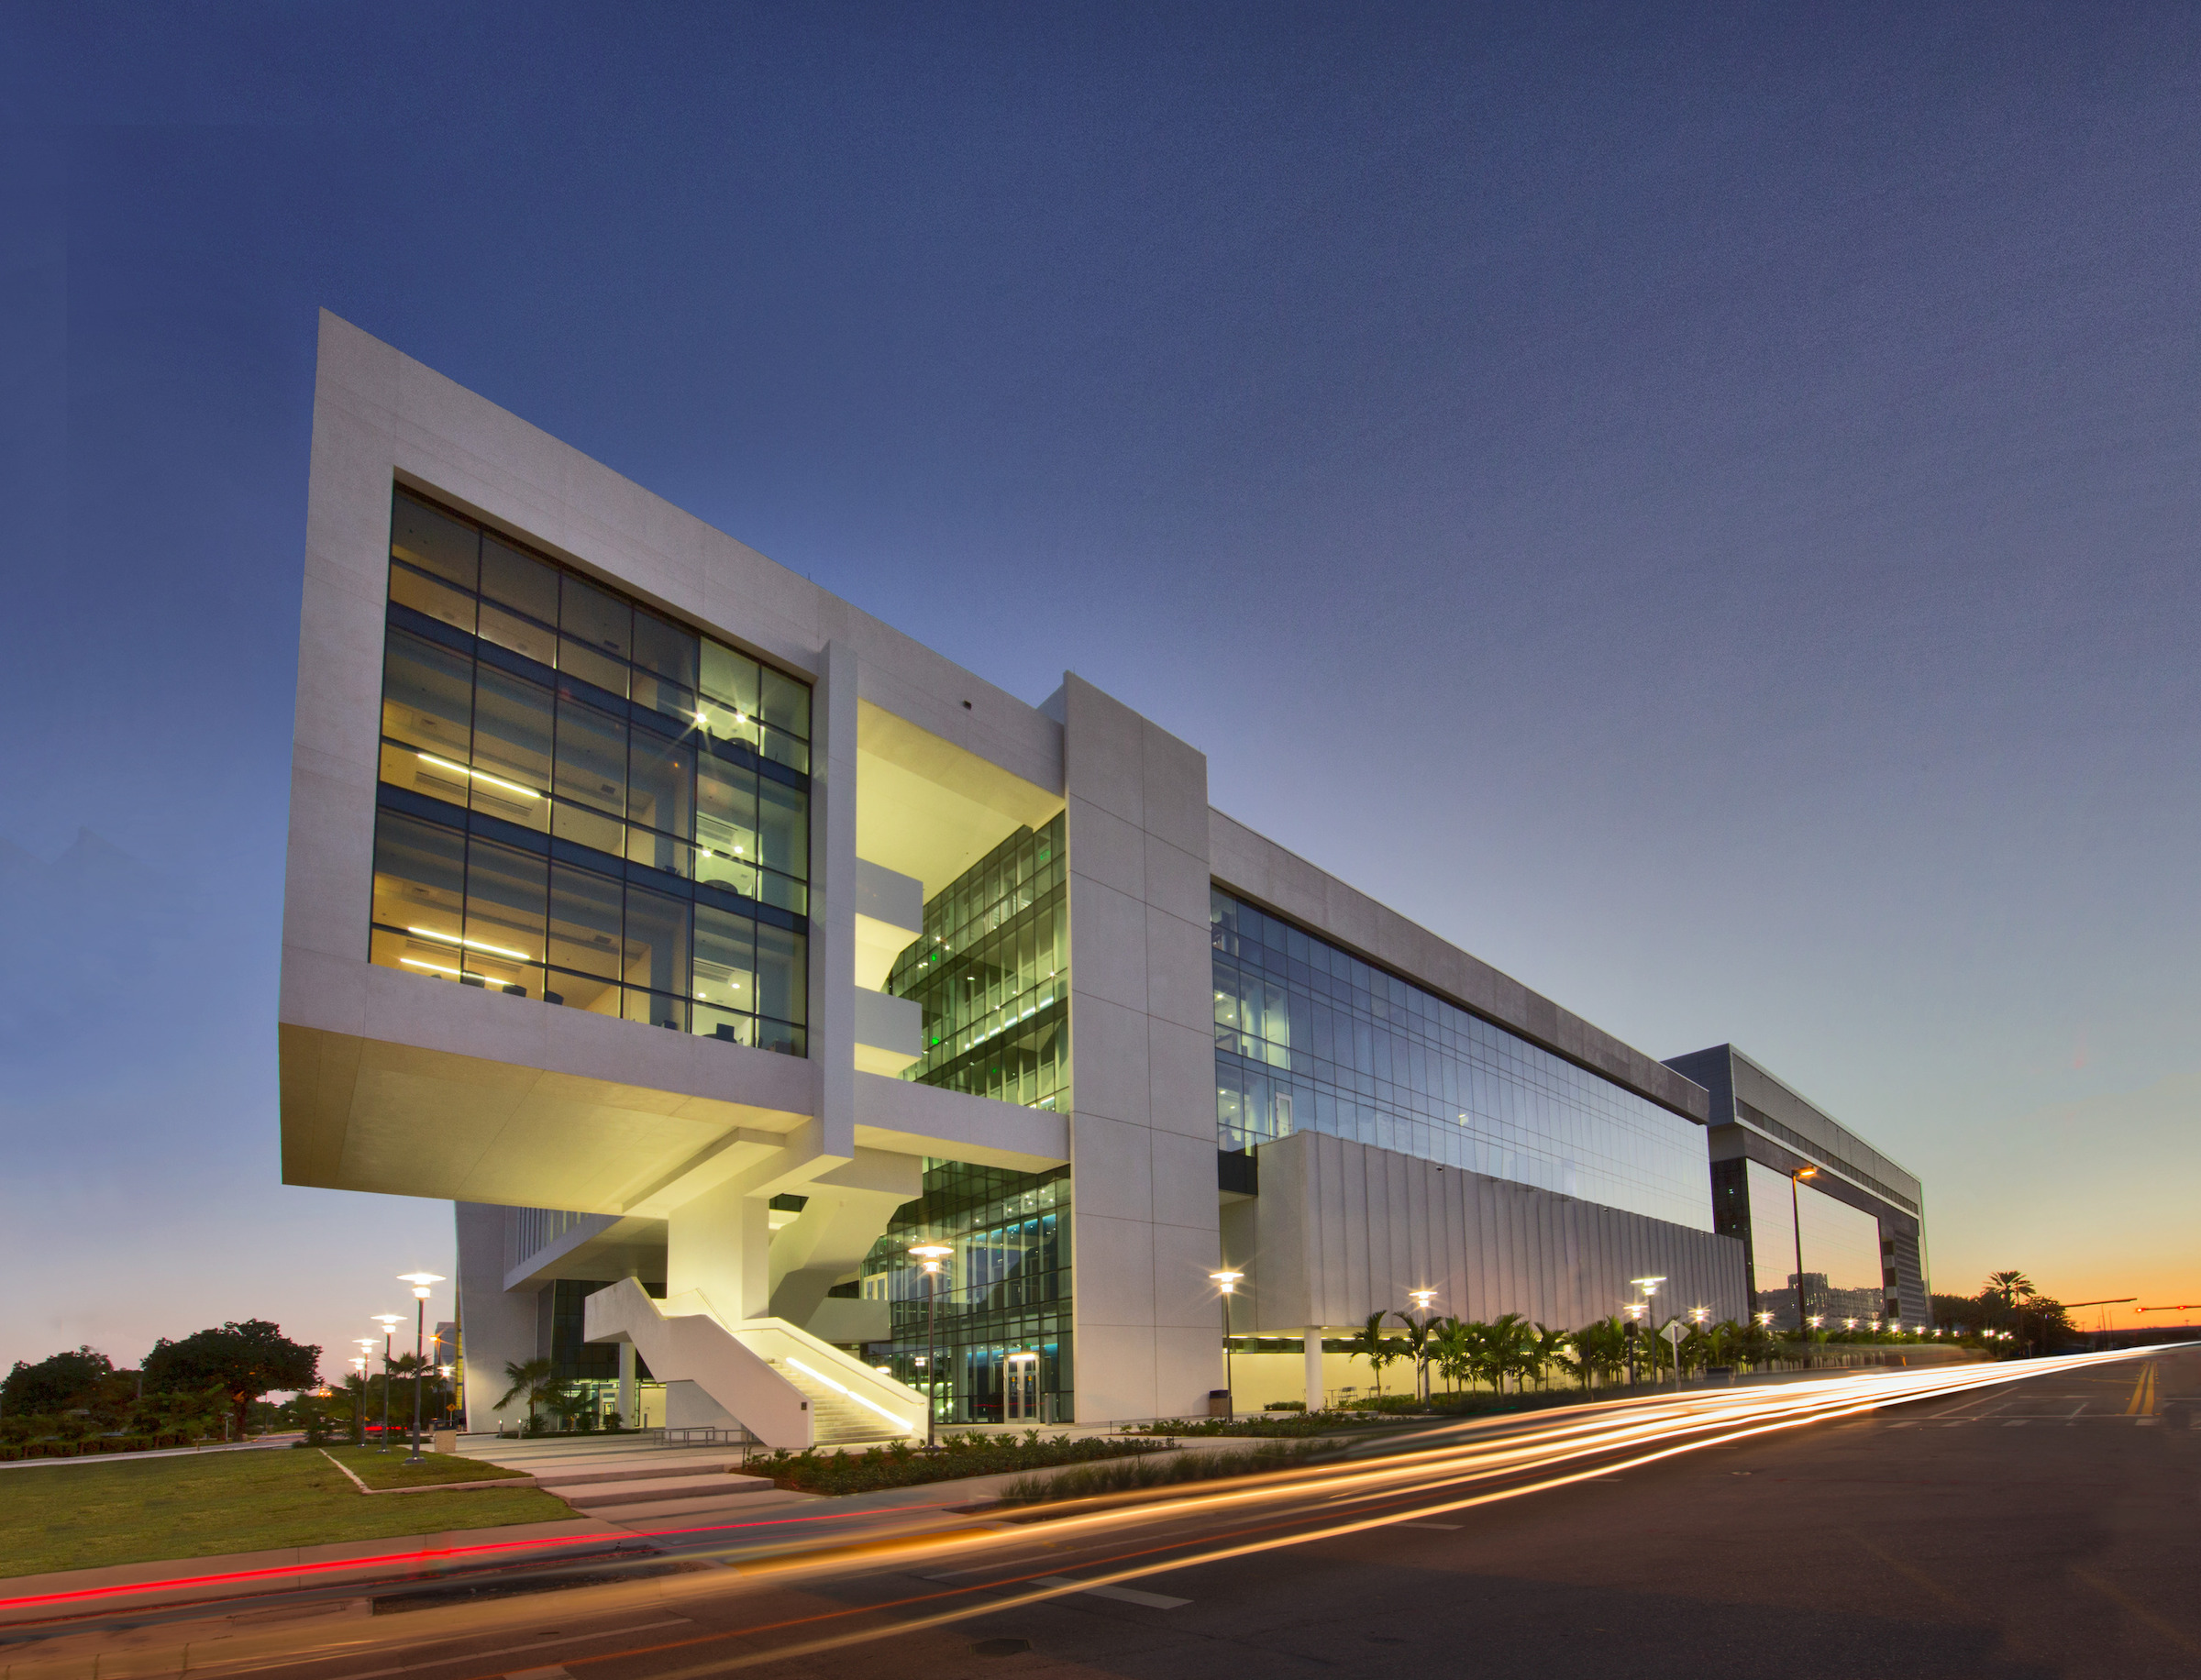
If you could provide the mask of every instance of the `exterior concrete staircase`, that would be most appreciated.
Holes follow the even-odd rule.
[[[812,1421],[812,1442],[816,1447],[840,1446],[907,1438],[910,1431],[896,1421],[861,1405],[843,1388],[834,1386],[782,1358],[770,1361],[770,1367],[808,1398]]]
[[[584,1305],[584,1337],[591,1342],[632,1342],[656,1377],[665,1382],[691,1381],[766,1446],[795,1449],[923,1435],[926,1398],[785,1321],[770,1318],[728,1323],[698,1290],[658,1303],[630,1277],[587,1296]]]

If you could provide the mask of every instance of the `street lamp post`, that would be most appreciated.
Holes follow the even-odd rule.
[[[1243,1279],[1244,1274],[1226,1267],[1210,1274],[1211,1279],[1218,1286],[1221,1304],[1224,1350],[1226,1356],[1226,1417],[1234,1418],[1234,1382],[1231,1337],[1230,1303],[1237,1283]]]
[[[1664,1274],[1630,1279],[1631,1286],[1638,1289],[1643,1299],[1641,1302],[1629,1307],[1631,1321],[1646,1321],[1655,1336],[1656,1331],[1655,1321],[1651,1320],[1651,1308],[1659,1286],[1665,1280]],[[1631,1359],[1631,1386],[1634,1385],[1637,1376]],[[1654,1367],[1655,1378],[1655,1354],[1653,1354]]]
[[[425,1462],[420,1448],[423,1379],[425,1372],[425,1305],[430,1294],[430,1286],[445,1279],[439,1275],[427,1273],[424,1270],[400,1276],[400,1280],[411,1283],[416,1302],[416,1332],[414,1421],[411,1452],[406,1461],[410,1464]]]
[[[907,1252],[919,1262],[927,1278],[927,1338],[926,1379],[927,1415],[926,1443],[928,1452],[935,1448],[937,1403],[937,1382],[935,1360],[936,1299],[939,1278],[943,1264],[954,1252],[951,1246],[939,1243],[920,1243]]]
[[[364,1445],[364,1413],[365,1373],[370,1361],[365,1351],[360,1354],[348,1360],[359,1379],[359,1387],[354,1391],[354,1431],[357,1443]],[[355,1344],[361,1346],[363,1350],[371,1350],[371,1339],[355,1339]]]
[[[1808,1346],[1807,1310],[1804,1268],[1800,1242],[1800,1204],[1798,1186],[1801,1181],[1815,1177],[1818,1170],[1815,1166],[1808,1166],[1790,1171],[1792,1196],[1792,1222],[1796,1250],[1796,1293],[1800,1335]]]
[[[1436,1290],[1423,1288],[1408,1291],[1410,1299],[1416,1311],[1421,1315],[1420,1326],[1422,1337],[1420,1353],[1417,1357],[1417,1398],[1419,1403],[1428,1406],[1427,1380],[1429,1314],[1436,1294]]]
[[[370,1315],[383,1325],[384,1338],[383,1358],[382,1418],[378,1451],[386,1452],[390,1415],[390,1386],[392,1354],[392,1339],[395,1325],[402,1321],[402,1315],[394,1314]]]

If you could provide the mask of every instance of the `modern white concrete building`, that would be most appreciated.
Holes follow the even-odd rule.
[[[740,1426],[776,1444],[922,1431],[927,1391],[944,1420],[1094,1420],[1198,1412],[1225,1379],[1216,1270],[1243,1271],[1233,1333],[1297,1343],[1316,1401],[1322,1342],[1431,1288],[1436,1311],[1575,1325],[1620,1310],[1634,1277],[1665,1275],[1667,1300],[1739,1317],[1749,1299],[1741,1243],[1713,1232],[1702,1089],[1209,807],[1204,754],[1073,675],[1037,705],[1001,691],[360,331],[324,315],[315,414],[280,1013],[285,1181],[454,1201],[470,1425],[488,1428],[504,1365],[548,1356],[562,1375],[631,1386],[646,1368],[671,1422]],[[936,1280],[908,1258],[921,1241],[950,1250]]]

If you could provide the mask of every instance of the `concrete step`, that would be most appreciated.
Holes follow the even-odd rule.
[[[812,1436],[816,1446],[852,1446],[903,1438],[903,1432],[884,1418],[781,1361],[772,1361],[772,1368],[808,1398],[813,1417]]]
[[[722,1473],[596,1482],[581,1485],[544,1482],[545,1487],[577,1509],[593,1512],[604,1507],[656,1504],[701,1497],[728,1498],[771,1491],[774,1484],[767,1477]]]

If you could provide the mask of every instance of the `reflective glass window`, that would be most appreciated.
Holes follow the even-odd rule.
[[[669,739],[647,727],[635,727],[631,732],[626,811],[630,822],[644,823],[669,834],[685,837],[692,833],[693,752],[690,745]]]
[[[465,836],[457,830],[385,812],[377,828],[372,916],[375,923],[401,934],[410,934],[456,949],[463,933]]]
[[[807,976],[804,936],[768,924],[756,924],[756,980],[758,1012],[783,1022],[802,1024],[806,1020]]]
[[[379,810],[371,960],[474,986],[736,1043],[805,1054],[806,936],[770,924],[766,906],[808,914],[807,687],[448,511],[393,495],[391,589],[380,768],[388,803]],[[704,880],[752,902],[756,916],[685,898],[681,881]],[[758,754],[804,771],[803,786],[773,780],[760,808]],[[481,821],[548,834],[549,857]],[[422,797],[450,812],[448,824],[408,814]],[[646,884],[644,870],[661,872],[666,890]]]
[[[628,985],[685,995],[691,983],[688,933],[689,901],[631,884],[626,889],[622,978]]]
[[[393,561],[390,580],[390,600],[472,635],[477,627],[477,603],[474,596],[437,578]]]
[[[700,902],[694,910],[693,999],[726,1010],[753,1013],[758,1009],[755,922]]]
[[[393,501],[392,557],[471,593],[478,581],[480,539],[477,528],[402,492]]]
[[[625,662],[632,654],[632,610],[625,601],[567,572],[561,577],[559,627],[564,636],[601,654]]]
[[[548,958],[553,966],[613,979],[619,978],[622,968],[621,928],[624,890],[622,882],[592,870],[555,862],[550,868]]]
[[[795,736],[807,740],[810,735],[810,691],[804,683],[767,668],[761,671],[761,696],[758,711],[765,722]]]
[[[467,656],[393,627],[387,632],[382,726],[384,736],[434,752],[463,766],[470,755],[473,695],[473,661]]]
[[[626,721],[578,701],[561,696],[557,706],[556,770],[554,790],[561,800],[579,800],[615,817],[625,814],[628,724]]]
[[[549,801],[544,796],[552,783],[553,697],[547,689],[485,664],[478,667],[471,784],[473,808],[540,831],[547,827]]]
[[[808,793],[769,779],[760,779],[758,786],[760,861],[775,871],[797,879],[808,879]]]
[[[1704,1131],[1694,1122],[1217,890],[1211,894],[1218,1146],[1235,1152],[1308,1128],[1708,1231],[1713,1227]]]
[[[636,609],[633,623],[633,664],[687,691],[695,690],[698,679],[699,639],[695,635],[651,613]]]
[[[493,985],[521,987],[527,996],[537,995],[541,983],[539,969],[545,949],[547,860],[534,853],[475,836],[469,843],[465,942],[466,967]]]
[[[481,549],[481,591],[483,597],[547,625],[556,626],[559,614],[559,570],[546,562],[519,551],[492,536],[484,536]]]
[[[705,637],[700,652],[700,686],[705,697],[743,718],[752,718],[758,713],[760,669],[757,662]]]
[[[522,616],[488,602],[481,603],[478,631],[482,639],[510,650],[549,669],[558,665],[558,639],[555,633]]]

